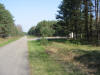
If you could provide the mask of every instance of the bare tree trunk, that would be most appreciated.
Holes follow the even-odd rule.
[[[85,37],[87,41],[89,40],[89,36],[88,23],[88,1],[87,0],[83,1],[85,2],[85,30],[86,34]]]
[[[99,36],[99,27],[98,29],[99,25],[98,27],[99,21],[99,0],[95,0],[95,9],[96,21],[96,36],[97,44],[98,46]]]
[[[92,30],[93,32],[92,27],[93,29],[93,19],[92,10],[92,6],[90,2],[90,10],[89,8],[90,12],[90,28],[89,26],[90,32],[89,31],[90,36],[89,40],[90,39],[91,42],[93,38]]]

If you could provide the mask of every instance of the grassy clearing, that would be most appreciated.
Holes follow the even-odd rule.
[[[12,37],[8,38],[4,38],[6,39],[0,38],[0,47],[4,46],[5,45],[14,41],[18,39],[20,37]]]
[[[88,45],[78,45],[70,43],[68,42],[70,41],[62,40],[50,40],[48,45],[46,46],[41,46],[39,41],[33,41],[29,42],[29,56],[32,68],[32,75],[41,75],[39,74],[44,75],[100,75],[100,47],[96,47]]]

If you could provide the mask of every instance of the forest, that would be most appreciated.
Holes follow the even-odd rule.
[[[90,44],[94,44],[99,45],[100,35],[100,17],[99,19],[100,13],[100,1],[98,0],[63,0],[59,6],[58,14],[56,16],[57,21],[47,21],[46,24],[45,22],[43,27],[43,23],[41,22],[34,27],[31,28],[28,33],[34,35],[39,35],[40,37],[40,32],[42,27],[46,28],[44,27],[47,27],[47,25],[50,30],[52,29],[54,31],[50,33],[54,34],[51,36],[69,36],[70,33],[73,33],[74,34],[74,38],[73,39],[75,40],[84,41],[89,44],[92,43]],[[50,25],[51,23],[51,27]],[[49,22],[49,25],[48,24]]]
[[[3,4],[0,4],[0,37],[3,38],[15,36],[20,35],[24,34],[23,33],[22,29],[20,25],[15,25],[14,21],[13,17],[14,18],[11,13],[7,10]]]

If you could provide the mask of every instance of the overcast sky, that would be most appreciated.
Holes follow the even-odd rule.
[[[15,24],[19,24],[22,25],[23,30],[26,32],[33,26],[37,24],[39,21],[44,20],[56,20],[55,17],[57,13],[58,7],[61,2],[61,0],[0,0],[0,2],[4,4],[7,10],[8,9],[14,17],[15,23]]]

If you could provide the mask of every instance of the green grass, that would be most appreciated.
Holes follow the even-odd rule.
[[[59,64],[60,63],[58,63],[51,58],[45,51],[44,47],[40,45],[40,42],[34,41],[30,41],[32,42],[28,42],[29,46],[29,57],[31,65],[32,71],[32,75],[67,75],[65,71],[63,69]]]
[[[5,38],[7,39],[0,38],[0,47],[1,47],[10,43],[18,39],[20,37],[12,37],[10,38]]]
[[[29,48],[29,57],[32,70],[32,75],[100,75],[100,47],[98,47],[90,45],[82,45],[74,44],[67,40],[63,40],[59,39],[57,40],[49,40],[49,44],[45,46],[41,45],[40,42],[41,41],[32,41],[28,42]]]
[[[82,72],[82,70],[76,65],[75,64],[68,61],[68,62],[65,61],[59,52],[65,53],[62,51],[64,51],[68,52],[63,48],[65,48],[65,44],[57,43],[59,42],[54,43],[52,42],[47,46],[46,47],[41,45],[40,46],[40,41],[30,41],[29,43],[28,41],[29,51],[29,58],[31,66],[32,71],[32,75],[86,75],[86,73]],[[52,48],[54,48],[54,50],[57,46],[57,49],[63,49],[59,51],[55,53],[54,53],[51,51],[49,50]]]

